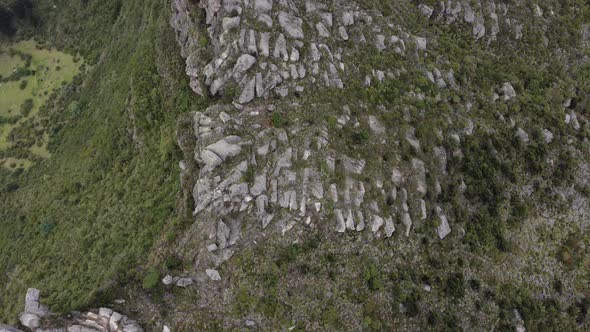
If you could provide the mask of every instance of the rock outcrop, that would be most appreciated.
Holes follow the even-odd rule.
[[[126,316],[114,311],[109,308],[101,308],[82,313],[77,312],[67,317],[60,317],[50,312],[48,308],[40,303],[40,290],[33,288],[29,288],[25,298],[25,310],[19,317],[21,326],[29,330],[35,332],[143,332],[143,330],[137,323]],[[0,324],[0,332],[22,332],[20,329]]]

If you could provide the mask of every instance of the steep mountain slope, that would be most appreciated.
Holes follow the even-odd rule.
[[[41,1],[44,38],[72,53],[80,52],[91,65],[70,87],[51,98],[45,113],[52,158],[22,174],[2,171],[1,279],[7,296],[0,298],[3,319],[15,320],[27,287],[42,288],[45,304],[58,313],[127,300],[114,308],[138,320],[146,330],[161,330],[164,324],[178,331],[251,329],[332,331],[387,330],[588,330],[589,225],[588,122],[590,7],[584,1],[470,1],[176,0],[164,3],[129,1],[83,2],[72,5]],[[76,100],[83,110],[72,115],[62,110]]]
[[[49,135],[51,158],[34,166],[26,172],[12,172],[1,168],[0,284],[2,288],[0,300],[0,316],[3,322],[14,322],[23,308],[22,301],[28,287],[36,286],[42,290],[43,302],[57,313],[86,307],[118,284],[124,284],[136,278],[136,267],[164,230],[180,224],[174,212],[178,188],[177,153],[174,143],[176,117],[200,104],[191,95],[180,64],[172,32],[168,27],[169,6],[158,2],[106,1],[96,2],[38,1],[36,11],[43,21],[42,30],[37,31],[36,37],[73,54],[80,53],[86,61],[85,72],[52,96],[40,113],[43,130]],[[10,155],[19,152],[14,150],[3,152]]]

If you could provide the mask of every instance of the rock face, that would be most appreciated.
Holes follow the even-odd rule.
[[[20,316],[20,321],[22,325],[29,328],[33,330],[40,326],[41,319],[49,314],[48,308],[40,304],[39,300],[40,296],[40,290],[33,288],[29,288],[26,295],[25,300],[25,310]]]
[[[101,308],[87,312],[74,314],[73,319],[59,318],[50,312],[48,308],[40,303],[40,290],[33,288],[29,288],[25,298],[25,310],[20,316],[20,324],[34,332],[58,331],[77,332],[143,332],[143,329],[134,321],[125,316],[118,313],[109,308]],[[19,332],[21,330],[8,326],[0,324],[0,332]],[[44,326],[48,323],[53,327],[48,329]],[[59,327],[55,327],[57,323]]]
[[[354,40],[365,40],[365,36],[358,31],[370,27],[371,20],[368,14],[359,12],[353,3],[339,1],[331,12],[325,5],[311,1],[305,1],[306,12],[302,13],[292,2],[266,0],[244,1],[202,1],[174,0],[172,4],[173,14],[170,22],[176,33],[177,40],[181,47],[181,54],[186,60],[186,73],[190,80],[190,85],[194,92],[200,95],[222,95],[228,93],[227,86],[238,87],[233,100],[241,104],[251,103],[257,99],[286,98],[293,92],[300,93],[307,84],[339,89],[344,88],[343,76],[347,75],[347,64],[344,58],[345,51],[338,43],[344,41],[348,47],[355,47]],[[421,51],[426,50],[427,38],[415,37],[405,32],[402,37],[382,34],[377,34],[374,45],[377,50],[393,49],[400,54],[404,54],[406,41],[413,41]],[[191,13],[204,9],[206,28],[202,28]],[[204,54],[212,51],[213,59],[207,63],[203,63]],[[424,7],[423,11],[432,13],[432,8]],[[202,46],[202,40],[208,40],[210,45]],[[355,16],[368,19],[355,20]],[[317,15],[319,20],[312,20]]]

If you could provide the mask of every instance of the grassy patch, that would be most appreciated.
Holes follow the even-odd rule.
[[[23,125],[27,120],[36,119],[40,107],[46,103],[50,95],[64,84],[72,81],[74,77],[79,71],[82,61],[76,61],[73,56],[53,49],[41,48],[39,44],[32,40],[28,40],[13,44],[1,45],[10,49],[12,56],[8,53],[0,54],[0,72],[6,74],[5,81],[1,83],[0,96],[0,116],[9,119],[21,116],[15,123],[6,123],[0,124],[0,150],[5,150],[14,144],[9,137],[13,130]],[[30,150],[35,155],[46,158],[50,155],[46,148],[46,140],[41,140],[40,144],[32,146]],[[16,70],[22,71],[24,75],[16,75],[8,76]],[[27,112],[22,113],[23,105],[27,105]],[[27,63],[22,59],[21,55],[30,59]]]

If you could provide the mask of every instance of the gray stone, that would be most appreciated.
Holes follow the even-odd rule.
[[[179,278],[176,282],[176,286],[181,287],[186,287],[193,284],[193,282],[194,282],[192,278]]]
[[[425,220],[427,217],[426,202],[422,199],[421,198],[419,202],[420,204],[420,210],[421,214],[420,218],[421,220]]]
[[[323,23],[329,28],[331,28],[333,25],[333,17],[332,13],[322,13],[321,15]]]
[[[258,41],[258,45],[259,51],[262,56],[266,57],[270,56],[270,44],[269,46],[270,40],[270,36],[271,36],[269,32],[264,32],[260,34],[260,37]]]
[[[137,324],[133,323],[129,324],[126,324],[123,329],[123,332],[142,332],[143,330]]]
[[[239,145],[230,143],[227,141],[231,141],[235,139],[240,137],[234,136],[229,136],[224,139],[220,140],[213,144],[206,147],[206,149],[211,151],[224,161],[232,157],[237,156],[241,152],[241,148]]]
[[[469,23],[473,23],[475,20],[475,15],[471,7],[468,3],[463,4],[464,8],[465,6],[464,17],[465,22]]]
[[[312,62],[315,62],[320,60],[321,58],[321,54],[316,44],[315,43],[311,43],[310,46],[310,57]]]
[[[404,226],[406,229],[405,236],[408,237],[412,226],[412,221],[410,216],[408,212],[404,212],[401,217],[401,221]]]
[[[267,12],[272,10],[273,2],[273,0],[254,0],[254,9],[259,12]]]
[[[369,126],[372,131],[377,134],[385,134],[386,129],[385,126],[380,123],[376,117],[371,115],[370,117],[369,115]]]
[[[113,312],[109,321],[109,326],[112,331],[116,331],[118,329],[119,323],[123,318],[124,316],[119,313],[115,312]]]
[[[341,39],[347,41],[349,38],[349,36],[345,27],[344,26],[340,26],[338,29],[339,35]]]
[[[275,44],[273,55],[275,58],[280,59],[285,62],[289,60],[289,55],[287,49],[287,43],[285,38],[283,34],[279,34],[279,35]]]
[[[437,228],[437,233],[439,237],[441,240],[445,238],[451,231],[447,218],[443,213],[441,208],[437,206],[436,208],[436,212],[438,216],[439,220],[439,224]]]
[[[384,221],[381,217],[377,215],[373,215],[371,229],[372,232],[375,233],[379,230],[384,223]]]
[[[342,162],[345,172],[350,173],[358,174],[362,174],[366,163],[364,160],[357,160],[343,155]]]
[[[303,39],[304,37],[302,26],[303,21],[299,18],[287,13],[281,10],[278,15],[279,24],[285,31],[290,37],[297,39]]]
[[[222,28],[224,32],[226,32],[232,29],[239,27],[240,23],[241,20],[239,16],[235,16],[237,17],[227,17],[223,18],[222,24]]]
[[[297,48],[293,47],[291,50],[291,54],[289,59],[291,62],[295,62],[299,61],[300,55],[299,50],[298,52]]]
[[[322,22],[318,22],[316,25],[316,28],[320,37],[329,38],[330,36],[330,34],[326,27]]]
[[[524,143],[528,143],[529,141],[529,137],[527,133],[521,128],[518,128],[515,134],[520,140],[520,141]]]
[[[339,209],[335,209],[334,211],[334,215],[336,219],[336,231],[340,233],[344,233],[346,230],[346,224],[341,210]]]
[[[172,276],[171,275],[167,275],[162,279],[162,283],[165,285],[169,285],[173,283],[173,281],[174,281]]]
[[[249,32],[248,42],[248,46],[247,50],[249,54],[255,56],[258,54],[256,40],[256,33],[254,30],[250,29]]]
[[[375,46],[378,50],[382,51],[386,49],[385,40],[385,36],[381,35],[377,35],[375,41]]]
[[[103,317],[110,318],[111,314],[112,316],[113,310],[109,308],[100,307],[102,308],[99,308],[99,315]]]
[[[33,330],[39,327],[40,325],[40,317],[37,315],[32,313],[28,313],[24,312],[19,318],[22,325],[29,328]]]
[[[414,157],[411,162],[414,174],[413,180],[415,185],[416,192],[422,195],[425,195],[427,190],[426,181],[426,169],[423,161]]]
[[[100,330],[81,325],[71,325],[73,326],[69,326],[67,330],[69,332],[100,332],[98,331]]]
[[[502,87],[503,97],[504,95],[504,100],[507,101],[513,98],[517,95],[513,87],[510,82],[505,82]]]
[[[546,143],[551,143],[553,141],[554,137],[553,133],[547,129],[544,129],[543,132],[544,139]]]
[[[364,216],[362,212],[362,211],[358,210],[360,211],[356,211],[356,231],[360,231],[364,230],[365,226]]]
[[[398,168],[393,168],[392,171],[392,175],[391,179],[394,184],[398,185],[404,182],[404,180],[403,176],[401,172]]]
[[[346,229],[349,230],[355,230],[355,227],[354,218],[351,210],[348,210],[348,211],[346,219]]]
[[[485,35],[486,30],[484,25],[482,21],[478,20],[473,26],[473,34],[476,39],[480,39],[481,38]]]
[[[214,281],[220,281],[221,279],[220,275],[218,271],[214,269],[206,269],[206,273],[209,278]]]
[[[352,13],[346,12],[342,14],[342,24],[346,26],[349,26],[354,24],[354,17]]]
[[[395,231],[395,227],[394,225],[393,218],[390,216],[385,219],[385,236],[388,238],[392,236]]]
[[[573,129],[575,130],[579,130],[581,127],[577,118],[576,114],[573,110],[569,113],[570,119],[570,123]]]
[[[0,324],[0,332],[23,332],[23,331],[8,325]]]
[[[217,243],[219,248],[223,249],[227,247],[227,242],[230,236],[231,229],[222,221],[219,221],[217,225],[216,234]]]
[[[420,4],[418,7],[422,13],[422,14],[428,18],[430,18],[432,15],[434,10],[433,8],[429,6],[424,4]]]
[[[426,38],[420,37],[415,37],[416,46],[418,50],[420,50],[425,51],[427,48],[427,42]]]
[[[243,104],[251,102],[254,98],[256,94],[256,77],[253,77],[252,79],[247,82],[243,89],[238,101],[241,104]]]
[[[273,24],[273,21],[270,15],[266,14],[260,14],[258,17],[258,21],[264,23],[268,28],[272,28]]]
[[[250,188],[250,192],[252,196],[256,197],[260,195],[264,192],[266,191],[266,186],[267,180],[266,173],[261,173],[263,174],[258,175],[255,177],[253,186]]]
[[[233,69],[233,75],[237,80],[249,69],[256,63],[256,58],[253,56],[249,54],[243,54],[238,58],[236,63]]]

